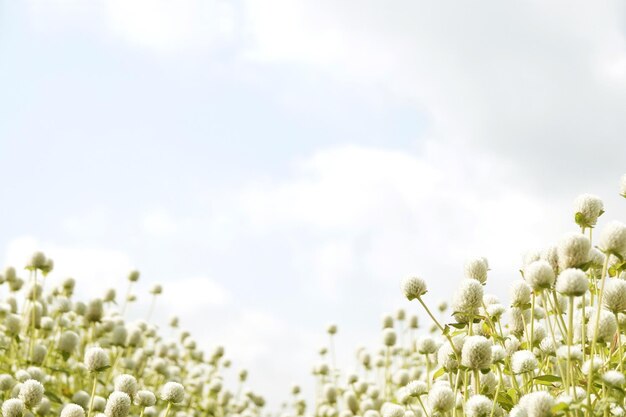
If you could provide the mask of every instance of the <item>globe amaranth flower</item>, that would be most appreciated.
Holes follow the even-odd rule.
[[[25,407],[24,402],[20,399],[16,398],[12,398],[3,402],[1,408],[3,417],[22,417],[25,412]]]
[[[86,367],[89,372],[100,372],[105,369],[109,366],[110,362],[109,356],[106,351],[99,347],[90,347],[85,353],[84,359],[84,363]]]
[[[591,243],[588,237],[580,233],[569,233],[562,237],[557,246],[558,264],[560,269],[579,267],[588,262],[590,258]]]
[[[556,404],[554,399],[547,391],[537,391],[525,395],[520,399],[519,404],[526,412],[528,417],[547,417],[552,416],[552,407]]]
[[[596,225],[598,217],[604,213],[604,206],[602,200],[597,196],[590,194],[583,194],[576,197],[574,204],[575,221],[581,228],[591,228]]]
[[[488,264],[487,259],[480,257],[476,258],[473,258],[467,261],[464,266],[465,277],[469,279],[474,279],[478,281],[483,284],[487,282]]]
[[[461,352],[461,364],[470,369],[479,370],[488,368],[492,362],[492,342],[488,339],[482,336],[468,336],[466,339]]]
[[[401,287],[404,294],[409,301],[422,296],[427,292],[427,287],[425,281],[419,277],[415,276],[410,276],[403,279],[401,283]]]
[[[538,361],[535,355],[531,351],[525,350],[520,350],[512,354],[511,361],[511,368],[515,374],[520,374],[534,371],[538,365]]]
[[[555,275],[554,271],[548,262],[542,260],[538,260],[528,265],[524,270],[524,278],[531,288],[536,291],[540,291],[551,287],[555,280]]]
[[[85,413],[84,408],[76,404],[70,403],[64,406],[61,411],[60,416],[61,417],[85,417]]]
[[[589,280],[585,272],[576,268],[569,268],[564,270],[558,275],[555,290],[565,296],[581,296],[585,294],[589,287]]]
[[[616,314],[626,311],[626,281],[618,278],[606,279],[602,301],[604,308]]]
[[[130,409],[131,403],[130,397],[125,392],[115,391],[108,397],[104,412],[107,417],[127,417],[129,413]]]
[[[428,404],[433,411],[440,413],[444,413],[450,410],[454,407],[455,403],[454,393],[450,387],[440,383],[439,383],[434,385],[431,389],[428,394]]]
[[[18,398],[23,401],[26,408],[31,409],[37,406],[41,401],[43,397],[44,392],[44,388],[42,384],[38,381],[34,379],[30,379],[22,383],[19,391]]]
[[[464,411],[466,416],[471,417],[490,417],[493,404],[493,401],[483,395],[474,395],[469,398],[465,405]]]
[[[612,221],[605,226],[600,235],[598,246],[605,254],[612,254],[623,258],[626,254],[626,225],[618,221]]]
[[[461,283],[454,296],[452,303],[453,314],[456,320],[460,322],[469,322],[472,318],[478,314],[478,308],[481,306],[484,292],[482,284],[473,279],[464,279]]]
[[[184,387],[180,383],[174,382],[168,382],[162,387],[161,394],[161,399],[165,401],[170,402],[175,404],[180,403],[184,400],[184,393],[185,395]]]

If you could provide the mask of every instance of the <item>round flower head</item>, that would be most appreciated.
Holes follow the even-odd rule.
[[[140,272],[138,270],[135,270],[131,271],[128,277],[128,280],[131,282],[136,282],[139,280],[140,276]]]
[[[406,386],[406,390],[408,391],[411,396],[416,397],[426,394],[428,391],[428,387],[426,383],[422,381],[418,380],[416,380],[409,382]]]
[[[109,356],[106,351],[99,347],[91,347],[85,352],[84,363],[89,372],[100,372],[105,369],[109,366]]]
[[[40,270],[45,268],[47,264],[47,260],[46,257],[43,252],[35,252],[32,256],[30,262],[29,261],[28,267],[32,269],[40,269]]]
[[[20,399],[16,398],[12,398],[3,402],[1,408],[3,417],[22,417],[25,411],[25,407],[24,402]]]
[[[1,374],[0,377],[0,391],[6,391],[12,388],[15,384],[16,383],[14,379],[11,375],[7,374]]]
[[[154,295],[158,295],[162,293],[163,289],[161,285],[160,284],[156,284],[151,288],[150,293]]]
[[[404,407],[391,403],[387,402],[381,407],[381,411],[382,417],[404,417],[405,412]]]
[[[604,228],[600,236],[598,247],[606,254],[611,254],[622,257],[626,256],[626,225],[618,221],[610,221]]]
[[[60,352],[64,354],[69,355],[73,353],[78,345],[79,341],[79,337],[78,334],[70,330],[65,330],[61,335],[58,340],[57,347]]]
[[[423,336],[418,339],[416,347],[419,353],[424,354],[431,354],[437,352],[437,345],[435,341],[432,337],[428,336]]]
[[[449,343],[443,343],[439,348],[437,354],[437,361],[438,365],[448,371],[455,372],[458,368],[458,363],[455,356],[454,351]]]
[[[603,361],[600,357],[596,355],[593,359],[589,359],[584,362],[582,367],[581,369],[583,374],[588,375],[590,375],[590,373],[598,371],[603,365]]]
[[[19,391],[18,398],[23,401],[26,408],[31,409],[37,406],[41,401],[43,397],[44,391],[44,387],[38,380],[30,379],[22,383]]]
[[[537,391],[525,395],[520,399],[519,404],[526,412],[528,417],[547,417],[552,416],[552,407],[556,404],[554,399],[547,391]]]
[[[409,301],[420,297],[426,293],[427,289],[426,284],[424,280],[416,276],[410,276],[403,279],[401,285],[404,294]]]
[[[604,213],[603,201],[597,196],[590,194],[582,194],[576,198],[574,203],[575,221],[580,227],[587,228],[595,227],[598,217]]]
[[[130,397],[126,393],[118,391],[113,391],[108,398],[105,408],[104,413],[107,417],[127,417],[129,413],[130,409],[131,402]]]
[[[468,336],[466,339],[461,351],[461,364],[470,369],[486,369],[492,364],[492,344],[490,340],[482,336]]]
[[[150,391],[146,390],[138,390],[134,398],[134,401],[136,405],[143,407],[150,407],[156,404],[156,398],[154,394]]]
[[[478,312],[478,308],[481,306],[483,298],[483,286],[478,281],[471,279],[464,279],[453,297],[452,308],[454,317],[460,322],[469,322]]]
[[[626,281],[616,278],[614,279],[609,279],[605,282],[605,286],[603,298],[603,306],[608,310],[614,313],[618,313],[626,311]]]
[[[555,280],[555,276],[554,271],[548,262],[541,260],[530,263],[524,270],[524,277],[526,281],[533,290],[538,291],[551,287]]]
[[[466,262],[464,267],[465,271],[465,277],[469,279],[474,279],[478,281],[483,284],[486,282],[487,278],[488,266],[487,262],[485,258],[473,258]]]
[[[70,404],[65,405],[62,410],[60,416],[61,417],[84,417],[85,415],[84,409],[80,406],[76,404],[68,403]]]
[[[440,413],[444,413],[452,409],[455,403],[454,393],[450,387],[446,385],[441,383],[436,383],[430,390],[428,394],[428,403],[432,410]]]
[[[86,409],[89,405],[90,399],[90,395],[86,391],[80,390],[76,392],[75,392],[73,396],[72,397],[72,402]]]
[[[384,314],[382,317],[382,327],[383,329],[388,328],[393,328],[394,326],[394,322],[393,317],[389,314]]]
[[[600,315],[600,319],[598,324],[597,337],[597,341],[604,343],[612,341],[614,335],[617,329],[617,323],[614,314],[610,313],[611,312],[605,310],[601,310]],[[592,340],[595,333],[595,319],[591,319],[587,324],[587,336],[588,340]],[[591,317],[595,317],[595,310]]]
[[[469,417],[490,417],[493,403],[490,399],[483,395],[473,395],[466,403],[464,408],[465,414]]]
[[[564,296],[581,296],[585,294],[589,287],[589,281],[587,275],[582,270],[574,268],[569,268],[564,270],[558,275],[556,283],[556,290]]]
[[[602,380],[608,385],[615,388],[623,388],[624,384],[626,383],[626,379],[623,373],[615,370],[609,370],[602,375]]]
[[[137,381],[134,376],[126,374],[120,374],[115,379],[114,387],[116,391],[126,392],[132,399],[137,392],[138,388],[137,385]]]
[[[571,233],[564,236],[559,242],[557,248],[559,268],[562,269],[577,267],[581,266],[589,261],[590,257],[591,242],[586,236],[579,233]]]
[[[168,382],[162,387],[161,394],[161,399],[168,402],[175,403],[181,403],[184,399],[184,393],[185,395],[184,387],[180,383],[174,382]]]
[[[534,354],[530,351],[526,350],[521,350],[514,353],[511,358],[511,363],[512,369],[515,374],[520,374],[534,371],[538,365],[538,361]]]
[[[512,283],[510,287],[510,291],[511,305],[519,307],[523,306],[531,302],[531,289],[525,281],[521,280],[517,280]]]
[[[393,329],[387,328],[383,330],[383,344],[388,347],[394,346],[396,342],[396,333]]]

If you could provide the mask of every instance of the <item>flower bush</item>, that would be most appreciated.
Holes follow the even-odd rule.
[[[596,196],[585,194],[575,199],[573,219],[579,230],[564,236],[555,244],[525,255],[518,279],[511,282],[508,302],[483,291],[488,284],[489,264],[485,258],[470,259],[465,265],[465,275],[450,303],[442,303],[434,314],[429,303],[427,281],[417,276],[406,277],[401,283],[402,294],[430,317],[432,324],[431,332],[419,333],[417,315],[409,315],[403,310],[383,318],[381,347],[373,352],[360,347],[356,353],[358,368],[355,373],[344,375],[335,367],[332,343],[337,327],[329,326],[330,346],[321,350],[320,362],[314,369],[317,391],[312,413],[319,417],[396,417],[467,416],[471,417],[626,416],[626,378],[624,372],[626,329],[626,224],[614,220],[605,225],[596,238],[593,233],[599,217],[604,213],[603,201]],[[293,388],[293,398],[284,411],[285,417],[306,415],[308,407],[297,386]],[[626,198],[626,174],[621,180],[619,193]],[[452,319],[447,323],[435,317],[448,311]]]
[[[178,330],[178,319],[174,318],[169,322],[174,339],[164,338],[156,326],[146,321],[127,322],[122,316],[127,304],[136,300],[131,288],[140,278],[139,272],[133,270],[128,277],[129,287],[121,309],[116,308],[116,290],[109,290],[103,297],[84,302],[74,298],[75,280],[67,279],[57,286],[47,289],[46,277],[54,266],[52,260],[39,252],[34,254],[26,268],[27,280],[22,279],[14,268],[8,267],[0,277],[4,293],[0,303],[0,347],[2,354],[0,365],[0,386],[1,412],[4,417],[60,416],[65,417],[126,417],[130,415],[145,417],[229,416],[254,417],[261,415],[266,400],[244,387],[247,376],[246,370],[239,372],[239,385],[234,391],[224,387],[223,371],[231,365],[224,357],[224,348],[218,347],[208,354],[198,349],[194,340],[188,332]],[[156,284],[150,292],[153,296],[150,312],[163,287]]]

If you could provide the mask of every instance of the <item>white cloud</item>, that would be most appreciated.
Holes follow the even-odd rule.
[[[164,210],[160,209],[149,212],[145,214],[142,220],[142,225],[144,232],[150,236],[159,237],[165,237],[177,232],[178,226],[176,222],[171,215],[170,215]]]
[[[232,3],[224,0],[175,0],[110,0],[105,2],[105,11],[106,23],[113,34],[135,45],[159,51],[173,51],[179,49],[207,47],[221,41],[227,41],[234,36],[235,10]]]
[[[163,296],[163,300],[175,314],[187,314],[205,307],[223,307],[230,303],[232,298],[230,293],[223,286],[207,277],[191,277],[193,278],[180,279],[169,282],[164,290]]]

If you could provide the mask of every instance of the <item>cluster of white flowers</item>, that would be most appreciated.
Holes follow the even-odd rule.
[[[103,297],[83,302],[74,297],[75,280],[69,278],[57,284],[48,274],[55,268],[53,261],[40,252],[36,252],[24,270],[27,279],[21,278],[15,268],[9,266],[0,277],[0,347],[0,396],[2,417],[127,417],[131,415],[143,417],[228,417],[259,417],[264,409],[265,399],[245,387],[247,372],[243,369],[238,376],[238,386],[233,391],[224,387],[224,375],[232,365],[224,356],[224,350],[220,345],[208,354],[199,349],[189,332],[178,329],[179,320],[175,317],[170,320],[169,338],[162,336],[157,326],[143,320],[130,322],[124,319],[124,310],[138,298],[131,290],[140,277],[139,271],[130,272],[128,294],[118,310],[115,289],[109,289]],[[164,292],[160,284],[151,288],[152,310],[157,296]]]
[[[330,332],[330,346],[320,350],[321,360],[312,370],[319,388],[312,414],[317,417],[462,417],[626,416],[626,350],[626,225],[618,221],[605,222],[595,240],[593,231],[604,213],[604,202],[597,196],[584,194],[574,200],[573,220],[579,229],[556,240],[556,244],[526,253],[519,268],[520,278],[511,280],[508,302],[485,292],[490,271],[487,259],[477,256],[465,262],[464,275],[451,299],[449,317],[445,319],[448,303],[440,303],[437,311],[430,310],[426,280],[413,275],[401,281],[402,292],[409,301],[414,301],[416,310],[427,314],[433,324],[420,336],[417,316],[402,310],[383,316],[381,347],[373,352],[359,347],[357,354],[358,368],[354,374],[343,375],[334,363],[333,340],[337,331]],[[285,403],[284,417],[305,416],[308,406],[295,386],[292,403]],[[619,193],[626,198],[626,174],[621,180]]]

